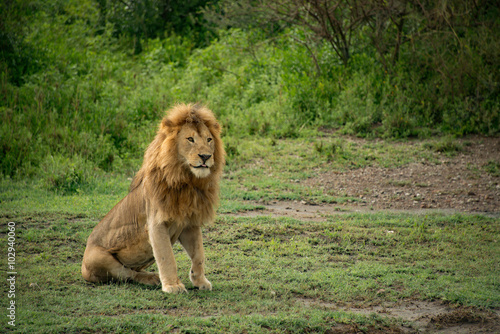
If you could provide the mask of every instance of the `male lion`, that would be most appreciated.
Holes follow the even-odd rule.
[[[204,290],[212,290],[211,284],[204,276],[204,253],[201,230],[202,225],[213,222],[219,194],[219,181],[225,161],[225,153],[220,136],[221,128],[211,111],[204,107],[190,104],[186,105],[180,104],[171,109],[161,123],[157,135],[145,152],[143,164],[132,183],[128,195],[117,204],[113,208],[94,229],[88,239],[82,263],[82,276],[90,282],[106,282],[111,280],[132,281],[152,285],[162,284],[162,291],[170,293],[187,292],[177,275],[177,269],[172,246],[178,239],[192,260],[190,279],[195,287]],[[159,270],[159,275],[142,270],[151,265],[155,260]]]

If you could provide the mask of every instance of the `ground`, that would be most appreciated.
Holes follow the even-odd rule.
[[[416,324],[411,328],[394,326],[391,328],[386,328],[379,330],[372,328],[364,331],[370,333],[429,333],[452,334],[500,333],[500,312],[479,310],[474,308],[458,307],[451,307],[441,302],[415,301],[407,301],[395,306],[393,305],[389,307],[382,306],[366,307],[339,307],[335,305],[327,303],[318,303],[322,306],[326,308],[342,310],[366,316],[373,314],[389,318],[400,318],[404,320]],[[362,333],[364,332],[355,326],[339,326],[338,330],[330,333]],[[318,306],[316,302],[305,300],[303,304],[307,307],[313,306]]]
[[[401,167],[387,168],[372,166],[340,172],[336,171],[324,173],[303,182],[312,188],[324,187],[325,191],[333,192],[341,196],[353,198],[352,200],[326,204],[310,203],[306,201],[278,201],[260,202],[266,208],[260,212],[247,212],[246,215],[267,214],[279,216],[291,216],[302,219],[318,219],[326,214],[340,212],[399,211],[421,212],[422,213],[438,211],[475,213],[498,216],[500,212],[500,181],[498,167],[500,163],[500,138],[472,137],[456,141],[461,144],[459,152],[441,155],[439,161],[432,163],[426,160]],[[393,144],[409,146],[416,145],[411,142]],[[485,172],[490,167],[490,173]]]
[[[267,215],[279,217],[286,216],[302,220],[321,221],[328,215],[336,213],[391,211],[424,214],[433,212],[482,214],[496,217],[500,215],[500,181],[498,167],[500,163],[500,138],[470,137],[458,141],[460,149],[447,154],[442,154],[439,161],[432,163],[425,160],[400,167],[390,168],[371,166],[352,170],[327,172],[303,181],[307,185],[313,188],[323,187],[325,191],[354,199],[335,203],[310,203],[306,201],[263,201],[252,203],[261,205],[262,210],[239,212],[233,216],[252,216]],[[374,314],[391,318],[400,318],[416,324],[418,330],[405,328],[389,328],[378,330],[374,328],[360,329],[354,325],[340,326],[331,333],[383,333],[389,331],[395,333],[500,333],[500,310],[481,310],[476,308],[456,307],[439,301],[405,301],[396,306],[336,305],[315,300],[303,299],[304,307],[320,307],[343,310],[364,315]],[[393,144],[411,146],[415,144],[411,142]],[[363,140],[353,139],[359,141],[363,144]]]
[[[71,194],[58,194],[29,181],[0,180],[0,240],[8,235],[7,223],[15,222],[16,269],[20,272],[16,288],[19,332],[83,333],[220,332],[251,333],[500,333],[500,292],[498,282],[500,247],[500,138],[473,137],[449,140],[440,138],[400,142],[326,136],[307,140],[249,140],[242,145],[240,155],[233,156],[223,181],[221,205],[216,223],[204,229],[204,244],[207,256],[207,273],[214,286],[214,291],[199,291],[190,286],[188,275],[191,262],[179,244],[174,246],[180,277],[188,286],[189,294],[166,296],[157,288],[133,284],[90,284],[80,274],[81,259],[88,236],[96,224],[127,192],[130,182],[127,175],[110,175],[96,181],[95,188]]]
[[[483,138],[475,137],[465,140],[460,140],[461,150],[449,158],[445,156],[437,163],[429,163],[425,161],[398,168],[391,168],[369,167],[353,170],[343,173],[328,173],[307,181],[312,185],[333,189],[348,196],[359,198],[361,201],[352,203],[359,207],[366,207],[377,210],[396,209],[412,210],[419,209],[438,209],[453,210],[465,212],[490,213],[500,212],[500,186],[498,176],[493,173],[485,173],[480,167],[497,166],[500,161],[500,138]],[[413,145],[409,142],[400,145]]]

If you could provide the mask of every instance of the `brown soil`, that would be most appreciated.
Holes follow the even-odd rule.
[[[487,170],[487,165],[500,164],[500,138],[483,138],[475,137],[466,140],[462,150],[452,157],[442,155],[439,164],[425,162],[415,163],[399,168],[392,168],[368,167],[340,173],[335,172],[323,174],[306,182],[313,187],[322,186],[327,190],[331,190],[340,195],[356,198],[348,205],[356,207],[366,207],[376,210],[394,209],[398,210],[433,209],[444,209],[465,212],[500,213],[500,178]]]
[[[436,333],[447,334],[500,333],[500,311],[487,311],[469,307],[452,307],[441,302],[417,301],[407,301],[396,305],[367,307],[362,308],[358,307],[345,307],[319,301],[306,299],[301,299],[297,301],[301,303],[306,307],[320,307],[328,309],[337,310],[368,316],[372,314],[376,314],[384,317],[404,320],[409,325],[401,326],[389,325],[385,328],[380,329],[370,328],[366,331],[362,331],[360,328],[350,325],[340,325],[332,329],[330,333],[397,333]]]
[[[463,150],[450,157],[440,153],[439,163],[431,163],[424,161],[396,168],[368,167],[340,172],[335,171],[321,174],[303,182],[312,188],[322,187],[326,192],[336,194],[340,199],[347,196],[348,200],[330,204],[317,204],[302,202],[273,201],[266,203],[255,203],[265,207],[263,211],[239,213],[236,215],[262,215],[285,216],[308,220],[321,220],[324,215],[343,212],[400,211],[423,213],[439,211],[451,213],[455,212],[478,213],[495,216],[500,215],[500,178],[497,171],[489,172],[487,166],[494,166],[500,164],[500,138],[471,137],[465,140],[460,140],[463,145]],[[412,142],[394,144],[412,146]]]

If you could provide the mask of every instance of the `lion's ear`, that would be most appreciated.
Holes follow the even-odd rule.
[[[166,129],[173,127],[173,123],[170,119],[166,118],[164,118],[161,123],[161,129],[163,129],[168,128]]]
[[[219,132],[221,131],[221,127],[219,123],[218,122],[214,122],[213,125],[212,125],[215,130]]]

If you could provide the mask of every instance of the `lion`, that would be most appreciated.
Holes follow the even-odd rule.
[[[178,240],[191,259],[192,264],[189,276],[193,285],[201,290],[212,290],[212,285],[205,276],[204,264],[205,260],[202,238],[201,227],[214,221],[215,212],[219,199],[219,182],[225,162],[225,153],[220,136],[221,128],[214,115],[208,108],[195,104],[180,104],[173,107],[161,122],[156,136],[145,152],[142,166],[132,181],[129,192],[98,224],[89,236],[83,258],[81,271],[85,280],[96,283],[102,283],[112,281],[131,281],[149,285],[160,285],[165,293],[177,293],[188,292],[178,276],[172,245]],[[156,261],[160,275],[143,270]]]

